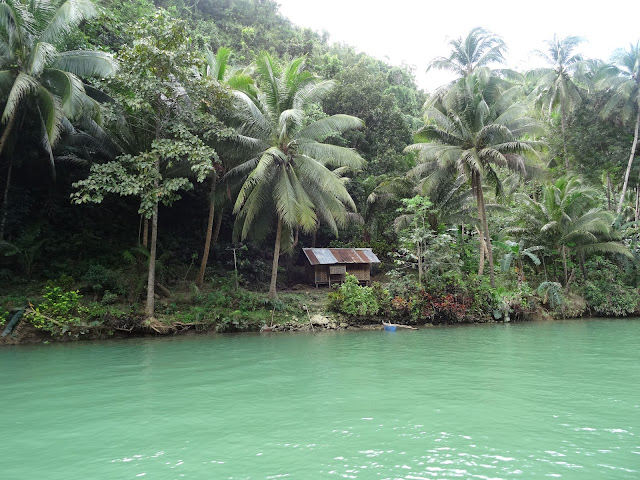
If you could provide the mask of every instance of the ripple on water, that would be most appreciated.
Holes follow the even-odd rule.
[[[638,344],[640,321],[591,321],[525,325],[500,325],[477,328],[431,329],[385,336],[377,332],[152,340],[86,345],[50,345],[42,348],[0,348],[0,396],[11,408],[3,426],[3,436],[12,442],[0,442],[0,465],[5,479],[37,478],[61,479],[191,478],[263,479],[294,478],[420,479],[447,478],[584,478],[637,479],[640,449],[635,433],[640,431],[637,390],[640,379]]]

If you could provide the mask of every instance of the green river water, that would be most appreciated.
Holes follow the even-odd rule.
[[[516,479],[640,479],[640,319],[598,320],[437,328],[392,333],[380,331],[181,337],[104,342],[0,347],[0,397],[3,407],[0,442],[0,476],[3,480],[148,479],[421,479],[444,478]]]

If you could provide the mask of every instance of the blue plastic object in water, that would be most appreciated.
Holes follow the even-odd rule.
[[[386,325],[385,323],[384,328],[387,331],[396,331],[396,326],[394,325]]]

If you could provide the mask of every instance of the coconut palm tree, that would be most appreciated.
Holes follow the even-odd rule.
[[[543,189],[541,199],[538,201],[524,194],[516,194],[522,208],[517,214],[523,227],[510,230],[527,236],[527,241],[546,246],[548,251],[557,251],[562,261],[565,287],[569,282],[569,261],[573,253],[586,254],[593,252],[604,252],[621,254],[627,256],[631,255],[630,250],[612,238],[612,224],[615,218],[613,213],[594,206],[597,192],[590,187],[584,185],[580,177],[562,177],[552,184],[547,184]]]
[[[89,0],[68,0],[64,1],[48,0],[33,1],[15,0],[0,0],[0,102],[3,106],[1,121],[0,156],[4,154],[8,142],[11,136],[18,133],[15,128],[27,115],[31,115],[41,130],[39,137],[43,148],[48,154],[53,169],[53,148],[61,133],[65,118],[72,121],[95,106],[94,102],[87,96],[82,77],[105,77],[115,74],[116,65],[111,56],[105,52],[91,51],[58,51],[57,45],[82,22],[97,15],[97,10]],[[0,227],[0,238],[2,240],[7,207],[7,196],[13,163],[9,162]]]
[[[629,177],[637,146],[640,127],[640,41],[630,46],[629,50],[619,49],[614,53],[613,58],[617,68],[616,75],[604,79],[601,83],[603,87],[608,89],[612,92],[612,96],[602,109],[601,114],[604,118],[616,115],[624,122],[634,122],[634,134],[629,158],[626,170],[620,200],[616,212],[621,213],[628,184]]]
[[[312,232],[320,219],[337,233],[337,229],[347,221],[347,207],[355,211],[355,205],[345,186],[343,176],[345,169],[358,170],[365,162],[355,150],[322,142],[328,138],[364,125],[360,119],[346,115],[334,115],[309,123],[305,108],[321,100],[332,89],[334,82],[322,81],[304,70],[304,58],[296,58],[281,68],[269,54],[263,52],[255,62],[260,92],[255,102],[247,94],[237,93],[238,97],[244,100],[244,107],[237,113],[244,119],[238,138],[254,152],[247,160],[229,172],[228,177],[242,175],[243,179],[234,209],[236,215],[236,234],[243,240],[250,234],[262,236],[275,225],[276,232],[269,297],[275,298],[278,263],[282,245],[287,246],[293,230],[299,227],[305,232]]]
[[[418,152],[418,164],[411,173],[424,178],[425,188],[439,183],[451,175],[464,175],[470,182],[477,204],[478,219],[487,249],[491,284],[495,285],[495,274],[483,187],[485,180],[496,186],[496,192],[500,193],[501,185],[497,167],[502,167],[521,174],[526,174],[525,155],[533,152],[536,142],[520,140],[525,133],[534,134],[539,131],[539,126],[532,120],[525,117],[523,108],[513,102],[520,90],[515,87],[505,92],[501,92],[491,86],[492,78],[473,75],[459,81],[446,95],[438,97],[436,101],[428,106],[425,116],[425,125],[415,135],[416,143],[407,147],[406,151]]]
[[[433,68],[450,71],[456,74],[460,77],[466,77],[472,75],[478,68],[485,67],[493,63],[502,63],[505,61],[504,54],[507,49],[506,45],[502,38],[489,31],[479,27],[474,27],[466,36],[450,40],[449,44],[452,48],[450,55],[447,57],[438,57],[432,60],[428,66],[427,71]]]
[[[241,91],[246,93],[253,94],[253,80],[247,70],[229,69],[229,59],[231,55],[231,50],[224,47],[220,47],[215,55],[210,49],[206,50],[205,58],[206,62],[204,76],[209,78],[218,84],[227,88],[233,91]],[[219,173],[225,175],[227,163],[222,158],[221,161],[217,166],[220,172],[214,169],[211,173],[211,189],[209,197],[209,211],[205,242],[199,271],[195,281],[196,285],[201,286],[203,283],[213,236],[216,201],[216,191],[219,178]],[[221,153],[224,148],[217,148]],[[221,214],[219,214],[219,221],[221,221]]]
[[[538,86],[533,93],[536,102],[549,117],[556,108],[560,109],[564,162],[565,168],[569,169],[569,161],[566,142],[566,132],[568,116],[572,109],[582,101],[579,89],[572,78],[583,59],[581,55],[573,53],[579,44],[584,40],[579,37],[571,36],[560,38],[554,35],[553,39],[547,42],[547,52],[538,51],[534,52],[543,59],[551,67],[541,69],[536,72],[540,77]]]

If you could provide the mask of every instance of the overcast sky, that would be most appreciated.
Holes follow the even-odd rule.
[[[456,0],[452,1],[408,0],[381,1],[377,0],[277,0],[282,14],[298,25],[321,32],[325,29],[330,35],[330,41],[347,43],[362,51],[395,64],[405,63],[415,66],[415,72],[419,85],[426,89],[432,89],[449,80],[443,72],[432,71],[426,74],[426,66],[433,57],[447,55],[450,50],[447,41],[467,34],[473,27],[480,26],[502,36],[509,48],[508,59],[510,67],[525,69],[540,62],[530,55],[536,49],[545,49],[544,41],[552,38],[554,33],[560,36],[575,35],[583,37],[586,41],[579,49],[586,57],[608,60],[614,49],[620,47],[626,48],[640,38],[640,0],[586,0],[579,2],[572,0],[539,0],[532,2],[513,0]]]

